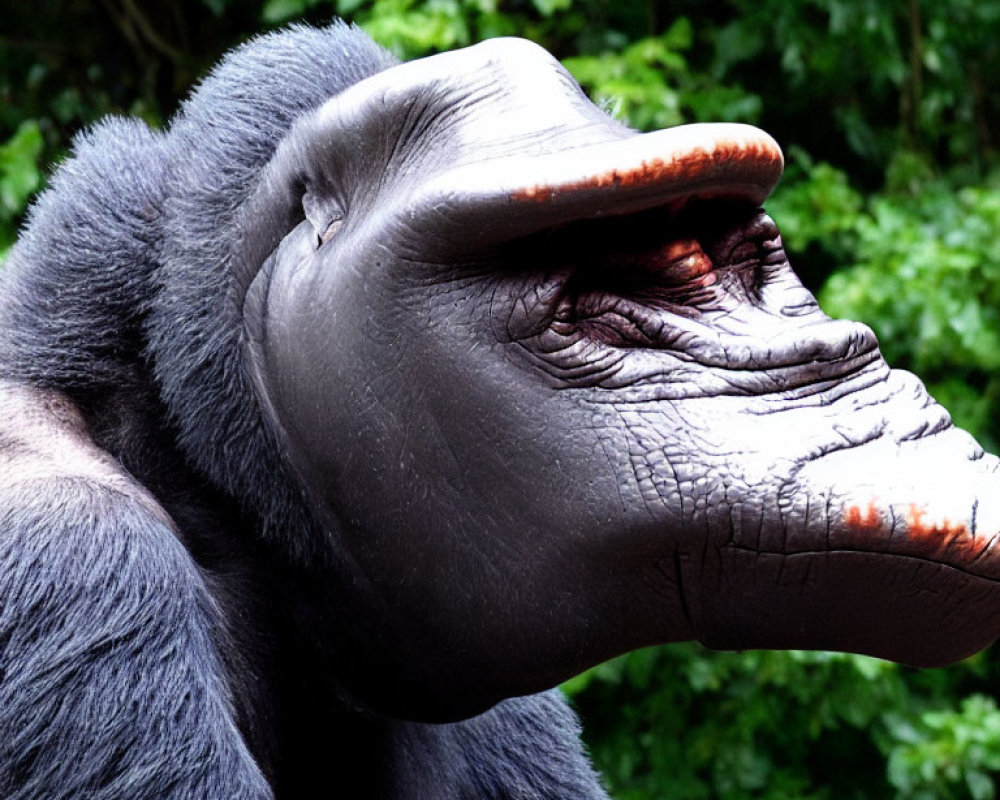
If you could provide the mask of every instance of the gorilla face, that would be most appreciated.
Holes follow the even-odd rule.
[[[780,177],[783,157],[771,137],[745,125],[693,125],[638,136],[593,107],[558,63],[536,46],[516,40],[494,41],[397,67],[358,83],[298,122],[279,148],[241,221],[242,306],[250,368],[259,400],[341,559],[335,573],[356,636],[347,681],[369,702],[396,713],[427,717],[468,714],[503,697],[537,691],[616,653],[657,642],[695,638],[719,647],[814,647],[853,650],[918,664],[946,663],[983,647],[998,635],[996,515],[985,496],[998,466],[932,402],[916,379],[886,367],[870,329],[826,317],[790,270],[775,224],[758,208]]]

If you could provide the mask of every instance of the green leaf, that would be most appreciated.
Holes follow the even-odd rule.
[[[534,6],[544,17],[549,17],[558,12],[565,11],[572,7],[573,0],[531,0]]]
[[[969,789],[970,794],[973,800],[992,800],[995,796],[995,790],[992,778],[987,774],[978,770],[971,770],[966,773],[966,783]]]
[[[221,17],[225,11],[228,4],[229,4],[229,0],[201,0],[202,4],[211,11],[212,14],[217,17]]]
[[[20,125],[14,136],[0,146],[0,219],[11,219],[22,211],[29,197],[41,184],[41,175],[38,164],[44,144],[40,128],[36,120],[27,120]]]
[[[319,4],[323,0],[267,0],[261,12],[261,19],[265,22],[271,24],[279,24],[302,15],[310,8]],[[207,0],[211,2],[219,2],[219,0]]]

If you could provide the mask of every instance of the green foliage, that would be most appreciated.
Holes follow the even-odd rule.
[[[846,174],[825,162],[815,162],[801,148],[792,147],[788,155],[788,165],[779,188],[768,201],[767,207],[772,216],[780,222],[783,242],[791,253],[805,253],[812,246],[822,247],[834,258],[849,258],[856,244],[856,229],[864,200],[858,190],[851,185]]]
[[[974,694],[962,699],[958,712],[952,709],[927,711],[914,718],[887,714],[886,729],[893,741],[888,754],[888,776],[900,797],[915,800],[940,800],[970,797],[974,800],[991,800],[997,795],[992,774],[1000,770],[1000,712],[994,699],[980,694]]]
[[[883,797],[890,793],[872,741],[872,731],[883,729],[884,710],[901,706],[909,693],[898,669],[889,663],[853,655],[796,651],[721,653],[686,644],[668,646],[629,654],[569,683],[565,688],[575,698],[589,727],[593,726],[592,750],[617,798],[642,798],[817,798]],[[851,763],[851,770],[842,770],[840,763]]]
[[[821,304],[833,315],[866,320],[875,329],[889,363],[913,370],[923,377],[932,391],[951,410],[957,421],[993,448],[1000,442],[1000,421],[995,411],[1000,392],[1000,238],[1000,189],[989,186],[955,188],[945,182],[928,183],[919,195],[886,193],[869,199],[863,212],[852,217],[850,230],[841,234],[853,242],[853,257],[831,276],[821,294]]]
[[[584,717],[593,754],[616,798],[631,800],[655,798],[799,800],[972,798],[979,800],[995,797],[994,773],[1000,770],[1000,713],[993,698],[973,692],[957,704],[953,698],[973,676],[985,677],[982,656],[949,670],[919,672],[858,655],[800,651],[726,653],[707,651],[694,644],[677,644],[631,653],[592,670],[563,685]]]
[[[755,121],[760,109],[759,99],[736,86],[717,85],[703,74],[693,73],[684,54],[692,48],[695,39],[689,18],[679,17],[660,35],[641,39],[620,50],[567,58],[564,64],[598,104],[611,108],[616,115],[638,129],[649,130],[672,126],[688,121]]]
[[[272,23],[284,22],[299,16],[308,9],[324,7],[340,15],[354,16],[372,36],[404,58],[466,45],[471,42],[470,19],[493,12],[495,3],[490,0],[435,0],[431,2],[419,2],[415,0],[376,0],[370,4],[359,0],[268,0],[263,9],[263,19]]]
[[[16,233],[16,223],[33,193],[40,187],[42,179],[39,163],[44,144],[38,124],[33,120],[24,120],[12,137],[0,145],[0,262],[14,241]]]
[[[519,35],[542,40],[555,29],[560,28],[574,0],[532,0],[518,11],[500,9],[499,0],[335,0],[267,0],[262,11],[264,20],[270,23],[282,23],[298,17],[308,11],[324,9],[355,21],[375,39],[404,60],[467,45],[483,39],[508,35]],[[561,15],[558,23],[554,18]]]
[[[377,40],[403,58],[469,45],[473,40],[472,22],[489,23],[487,19],[494,11],[495,3],[485,0],[438,0],[422,3],[415,0],[376,0],[360,19],[363,27]]]

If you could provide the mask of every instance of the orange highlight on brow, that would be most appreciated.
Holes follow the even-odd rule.
[[[630,168],[609,170],[574,181],[554,185],[540,184],[513,191],[510,197],[516,201],[547,202],[560,193],[570,193],[614,187],[625,187],[673,182],[687,184],[712,176],[717,169],[735,163],[768,164],[780,174],[783,158],[779,150],[765,142],[717,141],[710,148],[695,147],[666,158],[650,158]]]

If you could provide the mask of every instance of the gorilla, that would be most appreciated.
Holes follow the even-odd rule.
[[[530,42],[502,39],[400,65],[357,30],[338,23],[326,29],[298,27],[257,39],[229,54],[161,132],[129,119],[109,119],[83,135],[33,210],[0,280],[0,794],[9,800],[290,799],[316,795],[437,800],[607,797],[580,746],[578,722],[552,686],[601,660],[650,643],[696,639],[716,648],[827,648],[867,653],[918,665],[944,664],[983,648],[1000,633],[998,461],[955,427],[914,376],[887,368],[869,328],[826,317],[790,270],[775,223],[759,208],[782,174],[782,152],[767,134],[746,125],[693,125],[639,135],[595,108],[555,60]]]

